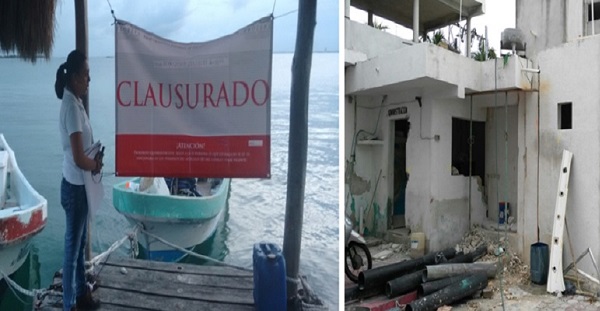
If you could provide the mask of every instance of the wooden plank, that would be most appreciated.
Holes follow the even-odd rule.
[[[188,299],[179,299],[141,293],[132,291],[128,291],[105,288],[101,288],[94,292],[94,296],[100,300],[103,307],[99,310],[116,310],[117,307],[129,307],[122,310],[152,310],[154,311],[163,310],[167,311],[174,310],[254,310],[253,304],[238,304],[223,302],[222,303],[207,301]]]
[[[229,267],[221,266],[207,266],[179,263],[169,263],[153,261],[130,259],[132,258],[110,258],[108,262],[106,262],[106,266],[111,266],[132,268],[157,271],[192,274],[207,275],[239,276],[249,278],[253,278],[253,273],[250,271],[246,271]]]
[[[148,309],[144,308],[136,307],[118,306],[109,304],[105,304],[100,307],[97,311],[124,311],[145,310],[156,310],[154,309]],[[62,306],[53,307],[49,306],[44,306],[38,309],[34,309],[32,310],[39,311],[63,311]],[[170,309],[168,310],[172,310],[174,309]]]
[[[127,269],[127,274],[123,274],[120,267],[112,266],[104,266],[100,271],[99,277],[102,283],[106,280],[109,282],[126,278],[134,279],[140,282],[148,282],[153,281],[159,278],[165,282],[170,282],[167,284],[186,284],[196,286],[203,286],[223,288],[253,290],[253,279],[245,277],[233,276],[226,276],[204,275],[181,273],[177,273],[158,271],[154,271],[150,274],[147,270],[141,269]]]
[[[567,150],[563,150],[562,160],[560,170],[559,180],[553,225],[553,231],[551,245],[551,249],[548,279],[547,284],[547,292],[554,293],[562,293],[565,289],[563,274],[562,251],[563,253],[563,236],[565,224],[566,206],[568,191],[568,185],[570,173],[570,167],[573,154]]]
[[[188,264],[168,263],[122,258],[112,258],[105,265],[101,265],[95,270],[99,273],[100,285],[93,295],[102,302],[101,310],[116,310],[120,311],[143,310],[155,311],[160,310],[254,310],[253,289],[253,273],[228,267],[212,266],[200,266]],[[53,311],[60,310],[62,301],[60,296],[46,296],[43,303],[42,311]],[[61,283],[60,277],[54,277],[54,283]],[[121,266],[126,268],[127,274],[121,273]]]
[[[253,293],[252,289],[244,289],[220,287],[212,286],[197,286],[177,281],[178,275],[171,273],[155,273],[129,273],[125,275],[121,274],[120,278],[111,279],[103,277],[102,272],[100,275],[100,289],[105,288],[119,289],[129,291],[133,290],[140,293],[152,293],[158,295],[217,302],[225,302],[253,304]]]

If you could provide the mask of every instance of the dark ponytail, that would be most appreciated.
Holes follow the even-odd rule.
[[[55,88],[55,92],[58,99],[62,99],[63,98],[64,88],[66,85],[66,80],[67,82],[66,75],[66,63],[62,63],[59,67],[56,74]]]
[[[81,71],[85,63],[86,59],[85,54],[84,54],[78,50],[74,50],[70,52],[65,63],[61,64],[58,69],[56,75],[55,88],[55,92],[58,99],[62,99],[63,97],[64,89],[70,81],[73,74]]]

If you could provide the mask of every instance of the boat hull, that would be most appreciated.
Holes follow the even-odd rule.
[[[144,221],[138,221],[126,216],[128,220],[132,225],[141,224],[144,230],[152,234],[181,247],[190,250],[197,245],[203,243],[214,234],[225,209],[223,209],[217,216],[198,223],[189,223],[157,222],[156,220]],[[151,260],[173,262],[178,261],[183,258],[186,254],[181,251],[169,246],[155,238],[142,232],[138,237],[138,241],[142,248],[143,257]]]
[[[145,231],[180,247],[190,250],[195,246],[204,242],[214,234],[225,210],[229,189],[230,179],[224,179],[213,195],[201,197],[192,197],[152,194],[133,191],[126,188],[127,181],[113,186],[113,203],[117,211],[124,215],[132,225],[140,225]],[[179,261],[186,254],[142,232],[138,236],[139,243],[142,247],[142,253],[146,259],[162,261]],[[139,183],[138,178],[127,182]]]
[[[31,247],[29,241],[24,241],[19,243],[15,243],[4,247],[0,247],[0,269],[4,274],[9,275],[13,274],[18,268],[22,266],[28,255]],[[1,275],[0,279],[2,279]]]
[[[31,238],[43,230],[47,220],[47,200],[38,193],[30,184],[20,170],[17,164],[13,150],[8,145],[2,134],[0,134],[0,270],[9,275],[13,273],[23,264],[29,252]]]

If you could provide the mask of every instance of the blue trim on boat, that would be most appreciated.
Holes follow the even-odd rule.
[[[182,259],[187,254],[183,252],[178,250],[172,250],[152,251],[148,251],[142,248],[144,259],[155,261],[170,262],[176,262]],[[194,247],[187,249],[190,250]]]

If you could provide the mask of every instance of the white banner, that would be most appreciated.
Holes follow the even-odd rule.
[[[270,116],[272,45],[273,23],[272,17],[265,17],[225,37],[203,43],[180,43],[161,38],[125,21],[117,21],[116,30],[116,172],[119,176],[228,177],[270,177]]]

